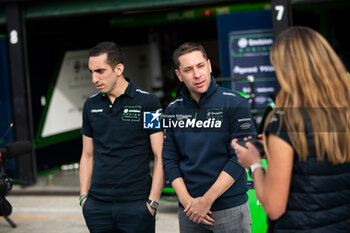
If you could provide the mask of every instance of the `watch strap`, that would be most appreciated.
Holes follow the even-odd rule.
[[[264,170],[264,166],[260,163],[255,163],[251,165],[249,169],[249,174],[251,177],[255,169],[259,168],[263,168]]]
[[[147,201],[152,209],[157,210],[157,208],[159,204],[158,202],[148,199]]]

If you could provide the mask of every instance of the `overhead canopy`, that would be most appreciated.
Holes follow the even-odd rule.
[[[62,17],[70,15],[88,14],[95,13],[113,12],[134,13],[155,10],[163,10],[172,9],[175,7],[195,6],[215,4],[228,4],[241,3],[249,4],[267,2],[271,2],[264,0],[247,1],[237,0],[58,0],[54,1],[36,0],[0,0],[0,24],[5,23],[6,22],[4,10],[4,5],[13,2],[19,2],[25,5],[24,10],[24,17],[27,19],[31,19],[45,17]],[[342,4],[347,1],[315,0],[290,0],[290,4],[309,4],[333,2],[331,3],[340,2]]]
[[[237,0],[230,1],[220,0],[166,0],[117,0],[74,0],[66,1],[68,0],[55,1],[29,0],[25,1],[5,0],[0,0],[0,23],[4,23],[6,21],[4,11],[4,4],[11,2],[20,2],[25,5],[24,9],[25,9],[24,15],[27,19],[31,18],[50,17],[63,17],[69,15],[85,14],[109,12],[139,12],[157,9],[166,9],[176,7],[192,6],[201,5],[240,2]],[[265,2],[257,0],[251,2]]]

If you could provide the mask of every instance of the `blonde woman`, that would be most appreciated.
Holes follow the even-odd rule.
[[[280,34],[274,43],[270,55],[271,63],[275,68],[276,73],[281,89],[276,98],[276,109],[270,114],[264,132],[263,139],[268,161],[268,167],[266,172],[261,164],[259,154],[252,144],[247,142],[245,147],[239,145],[234,138],[231,145],[237,152],[238,160],[241,165],[251,170],[257,196],[269,218],[269,232],[318,232],[327,232],[331,233],[340,232],[350,232],[350,123],[349,119],[350,87],[349,78],[341,61],[329,44],[318,32],[306,27],[291,27]]]

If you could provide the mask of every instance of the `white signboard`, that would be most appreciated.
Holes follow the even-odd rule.
[[[86,98],[97,92],[95,87],[91,81],[91,75],[88,69],[88,57],[87,50],[81,51],[70,51],[65,54],[51,98],[48,109],[41,136],[42,138],[81,128],[82,118],[82,107]]]

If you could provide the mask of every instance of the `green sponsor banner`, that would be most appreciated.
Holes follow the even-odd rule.
[[[248,195],[248,201],[252,220],[251,231],[253,233],[265,233],[267,229],[267,216],[260,203],[256,196],[255,189],[249,189],[247,193]],[[266,170],[267,166],[267,162],[266,159],[261,159],[262,163]],[[253,182],[253,179],[250,177],[248,172],[247,171],[248,181],[249,182]]]

